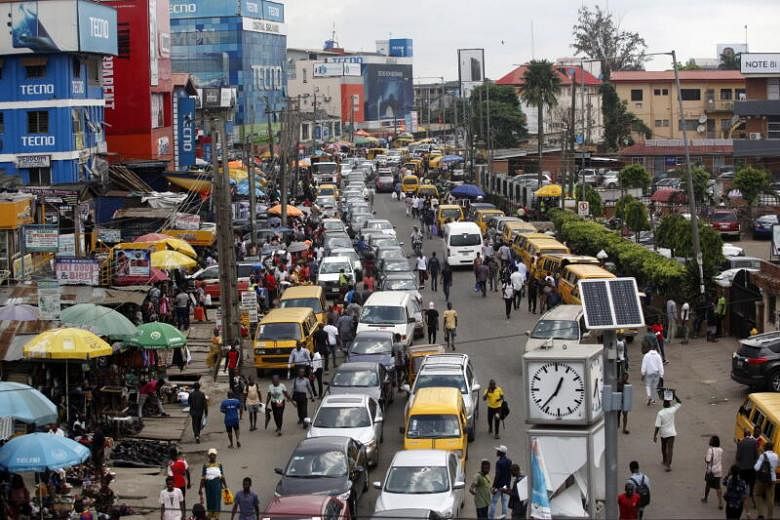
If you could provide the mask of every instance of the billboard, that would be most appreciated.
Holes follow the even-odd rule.
[[[363,69],[363,74],[365,89],[365,101],[364,105],[365,121],[375,121],[383,119],[403,119],[413,108],[413,70],[412,65],[387,64],[364,64]]]
[[[461,87],[461,96],[468,97],[472,89],[482,83],[485,79],[484,70],[484,49],[458,49],[458,62],[459,80]]]
[[[177,106],[177,128],[176,167],[179,169],[185,169],[195,165],[195,139],[196,131],[194,127],[195,109],[196,99],[191,97],[179,96]]]
[[[57,225],[40,224],[42,225],[31,224],[23,226],[24,252],[56,252],[59,248],[58,242],[59,230]]]
[[[408,38],[402,39],[389,39],[389,56],[394,57],[413,57],[413,40]]]
[[[742,74],[771,74],[773,75],[780,74],[780,53],[749,53],[741,55],[740,64]]]
[[[282,3],[266,0],[262,0],[262,19],[278,22],[284,22],[284,7],[285,7]]]
[[[316,62],[313,64],[312,77],[329,77],[352,76],[361,76],[361,64],[353,63]]]
[[[115,276],[119,277],[128,276],[149,277],[151,265],[150,250],[146,249],[114,249],[115,261]]]
[[[82,0],[78,0],[79,47],[81,52],[85,52],[112,55],[116,55],[118,50],[117,33],[117,15],[116,10],[110,7]]]
[[[60,285],[84,285],[95,286],[99,285],[100,265],[97,260],[69,257],[67,258],[57,258],[55,262],[55,272],[56,278]]]

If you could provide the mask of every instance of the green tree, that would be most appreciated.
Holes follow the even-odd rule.
[[[696,64],[695,58],[690,58],[685,64],[677,63],[677,70],[681,71],[702,70],[700,66]]]
[[[490,129],[493,146],[497,148],[507,148],[516,146],[519,140],[527,136],[526,119],[520,108],[520,104],[513,87],[489,82],[473,89],[469,100],[472,115],[479,113],[480,117],[471,117],[471,130],[475,136],[485,133],[482,129],[487,122],[488,104],[490,116]]]
[[[625,223],[626,219],[626,213],[625,209],[630,203],[636,200],[632,195],[625,195],[616,201],[615,206],[615,216],[623,222]]]
[[[692,227],[690,221],[677,213],[664,217],[655,229],[655,242],[657,246],[670,249],[673,257],[679,257],[692,258],[693,254]],[[709,268],[719,265],[722,260],[722,240],[719,234],[706,224],[699,222],[700,245],[702,254],[703,265]]]
[[[721,53],[720,57],[720,62],[718,68],[722,70],[741,70],[741,54],[735,54],[732,49],[728,49],[728,51]]]
[[[631,189],[640,188],[644,190],[648,188],[652,181],[652,177],[650,174],[644,167],[639,164],[630,164],[621,169],[618,176],[621,188],[624,189]]]
[[[694,196],[696,202],[702,204],[709,204],[711,201],[711,195],[709,191],[709,183],[712,177],[710,173],[703,167],[698,165],[693,167],[692,174]],[[687,193],[688,180],[687,171],[687,167],[683,165],[677,168],[674,174],[681,179],[681,184],[680,188]]]
[[[650,228],[649,216],[647,208],[641,201],[635,199],[626,202],[623,209],[624,221],[629,230],[635,233],[636,241],[639,242],[639,232]]]
[[[752,213],[752,207],[760,194],[771,193],[771,179],[769,173],[763,169],[751,166],[746,166],[737,170],[732,186],[740,191],[743,199],[748,203],[748,211]]]
[[[545,108],[550,109],[557,104],[557,95],[560,91],[560,78],[552,63],[546,60],[532,60],[528,65],[524,74],[524,81],[521,91],[521,98],[528,105],[536,107],[538,120],[537,125],[538,154],[540,166],[542,161],[544,137],[543,116]],[[542,186],[542,171],[541,166],[538,170],[538,184]]]
[[[603,212],[603,207],[601,197],[597,191],[592,186],[585,185],[584,197],[582,190],[582,185],[577,184],[575,190],[575,196],[576,200],[584,200],[589,202],[590,214],[595,217],[600,217]]]
[[[653,135],[651,129],[645,125],[643,121],[628,110],[627,102],[619,98],[614,87],[611,83],[605,82],[600,87],[602,98],[602,110],[604,121],[604,144],[610,152],[634,143],[630,133],[635,132],[643,134],[647,139]]]

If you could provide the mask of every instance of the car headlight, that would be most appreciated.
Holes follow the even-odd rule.
[[[266,350],[264,349],[255,349],[255,354],[258,355],[262,355],[266,354]]]

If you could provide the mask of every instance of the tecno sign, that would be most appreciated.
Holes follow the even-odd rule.
[[[193,3],[185,3],[181,4],[170,4],[169,9],[170,14],[193,14],[197,12],[197,4]]]
[[[741,70],[742,74],[780,74],[780,53],[743,53],[740,58]]]
[[[21,93],[23,95],[53,95],[55,90],[54,85],[52,84],[37,84],[33,85],[20,85]]]

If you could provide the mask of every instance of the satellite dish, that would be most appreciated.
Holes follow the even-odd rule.
[[[707,119],[707,115],[703,114],[699,116],[698,121],[701,125],[702,124],[706,123]]]
[[[697,131],[699,134],[703,134],[706,130],[706,129],[705,125],[698,125],[697,127]]]

